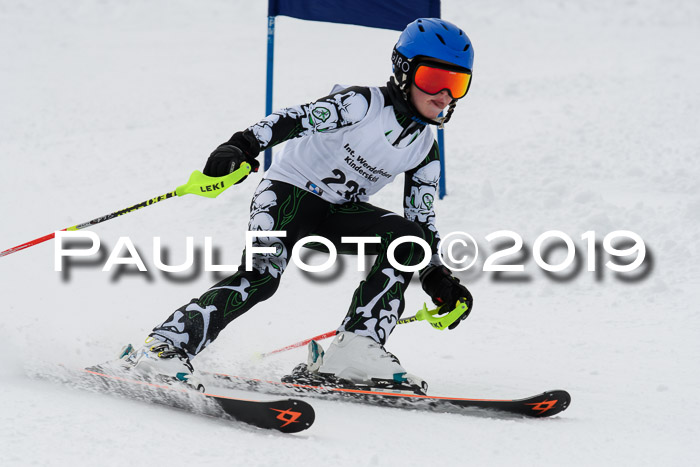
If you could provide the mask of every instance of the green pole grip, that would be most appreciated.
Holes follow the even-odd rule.
[[[415,315],[415,319],[420,321],[425,320],[434,328],[439,330],[443,330],[447,328],[461,317],[468,309],[467,305],[458,300],[455,308],[446,314],[440,315],[443,305],[431,310],[428,309],[426,304],[424,303],[423,309],[419,310]]]
[[[228,175],[220,177],[210,177],[196,170],[190,176],[188,182],[176,188],[175,193],[179,196],[183,196],[187,194],[194,194],[210,198],[215,198],[236,183],[251,173],[251,166],[248,162],[243,162],[240,167]]]

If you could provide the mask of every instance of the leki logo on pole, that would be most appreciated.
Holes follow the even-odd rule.
[[[276,418],[281,421],[285,423],[280,427],[284,427],[292,423],[297,423],[299,417],[302,415],[301,412],[296,412],[289,409],[283,410],[273,408],[269,409],[279,412]]]
[[[538,411],[540,415],[543,414],[554,407],[557,404],[558,400],[547,400],[539,402],[526,404],[532,406],[532,410]]]

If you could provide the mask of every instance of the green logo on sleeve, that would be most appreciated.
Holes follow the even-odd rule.
[[[317,107],[312,111],[312,115],[322,122],[326,122],[330,116],[330,112],[327,108],[321,107]]]

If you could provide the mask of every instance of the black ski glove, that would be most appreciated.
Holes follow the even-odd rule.
[[[216,177],[225,176],[237,169],[244,162],[248,162],[251,166],[251,172],[257,172],[260,164],[255,158],[259,153],[259,146],[251,132],[250,136],[246,134],[249,130],[245,132],[239,132],[233,135],[231,139],[214,150],[208,159],[203,171],[205,175]],[[244,181],[246,176],[237,183]]]
[[[442,310],[450,311],[455,309],[458,301],[466,304],[467,310],[459,319],[449,326],[449,329],[453,329],[470,314],[473,306],[473,299],[471,294],[465,286],[460,284],[459,279],[451,275],[450,271],[444,266],[429,266],[420,272],[420,278],[423,290],[431,297],[435,305],[444,305]]]

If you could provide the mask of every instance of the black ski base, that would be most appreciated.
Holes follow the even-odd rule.
[[[305,395],[316,398],[354,402],[391,407],[449,413],[522,416],[535,418],[550,417],[567,409],[571,401],[571,395],[566,390],[551,390],[538,395],[521,399],[484,399],[453,397],[439,397],[406,393],[397,393],[359,387],[350,387],[346,381],[335,387],[260,380],[217,373],[208,374],[215,380],[218,386],[234,389],[254,391],[278,395]]]

